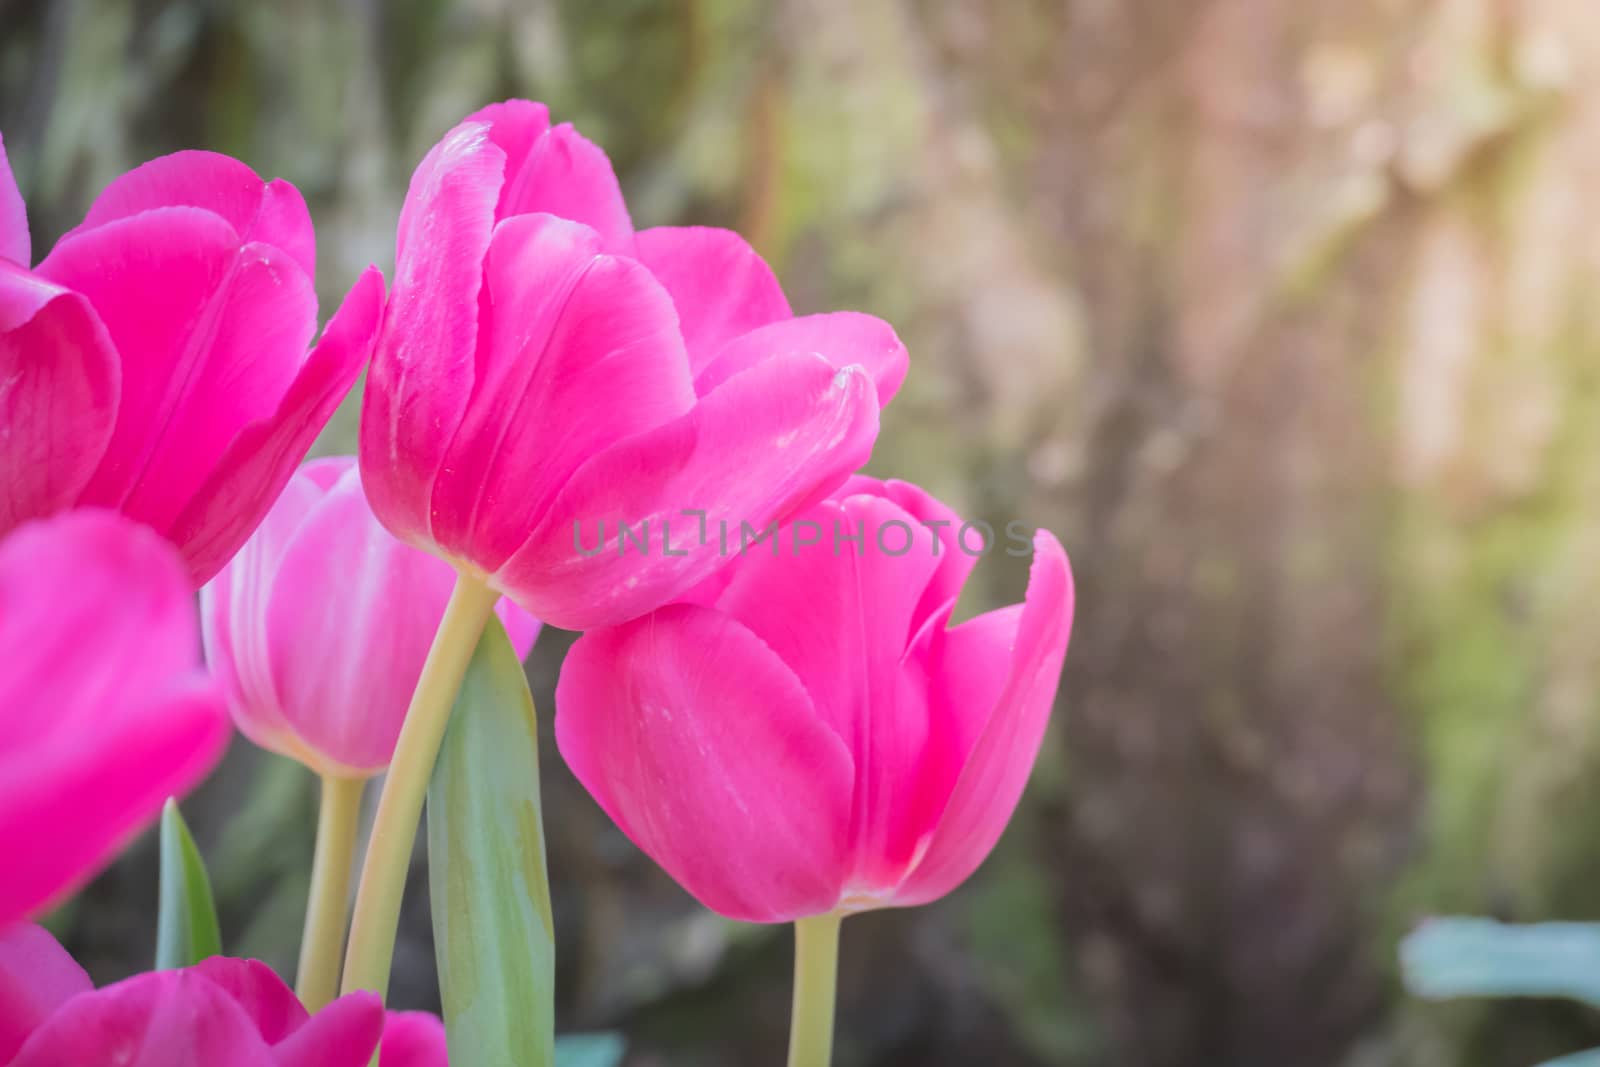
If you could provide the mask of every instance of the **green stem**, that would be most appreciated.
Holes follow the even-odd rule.
[[[798,920],[795,924],[796,946],[791,1028],[788,1067],[829,1067],[832,1052],[837,976],[837,963],[841,914],[829,914]]]
[[[460,685],[498,596],[479,578],[464,572],[459,575],[420,676],[382,790],[363,865],[344,968],[342,991],[366,990],[386,995],[402,898],[428,784]]]
[[[324,774],[321,778],[321,795],[315,848],[297,981],[297,993],[309,1011],[315,1013],[336,997],[349,901],[349,891],[364,779]]]

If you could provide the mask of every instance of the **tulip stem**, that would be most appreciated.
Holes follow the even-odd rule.
[[[339,970],[343,952],[352,865],[356,843],[364,779],[325,774],[321,776],[320,807],[309,894],[298,971],[296,992],[308,1010],[315,1013],[332,1001],[338,992]]]
[[[458,692],[483,630],[499,596],[477,575],[460,573],[421,671],[381,793],[358,887],[341,989],[346,993],[362,989],[386,995],[403,893],[429,781]]]
[[[842,915],[835,913],[800,919],[795,923],[796,946],[791,1028],[788,1067],[829,1067],[832,1051],[836,994],[838,949]]]

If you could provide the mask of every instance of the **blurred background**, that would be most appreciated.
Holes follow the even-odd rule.
[[[1543,1003],[1428,1005],[1407,1000],[1395,981],[1395,939],[1424,913],[1469,911],[1516,919],[1600,917],[1600,22],[1591,0],[371,0],[0,0],[0,127],[26,193],[39,256],[114,174],[151,156],[187,146],[225,151],[304,190],[318,224],[325,315],[367,261],[391,265],[394,220],[413,164],[449,126],[484,103],[518,94],[544,100],[612,154],[639,225],[694,222],[738,227],[771,259],[799,311],[858,308],[892,320],[910,346],[914,370],[886,419],[873,470],[919,481],[972,515],[1052,527],[1070,550],[1082,586],[1078,622],[1055,722],[1023,808],[991,860],[966,887],[936,906],[853,918],[845,927],[839,1067],[949,1067],[972,1064],[1162,1067],[1516,1067],[1600,1041],[1600,1020],[1578,1008]],[[724,923],[699,910],[610,826],[545,745],[563,1028],[625,1030],[634,1067],[779,1063],[788,1021],[788,932]],[[187,809],[216,875],[229,948],[291,970],[309,868],[315,796],[310,774],[240,743]],[[154,851],[147,840],[57,920],[101,981],[147,967],[153,941]],[[393,998],[400,1007],[437,1006],[421,865],[408,899]],[[998,555],[981,567],[969,611],[1017,598],[1026,575]],[[544,713],[568,634],[548,634],[528,665]],[[354,397],[318,449],[353,450]]]

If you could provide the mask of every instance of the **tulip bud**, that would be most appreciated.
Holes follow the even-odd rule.
[[[254,535],[201,593],[206,657],[223,683],[235,722],[256,744],[304,763],[321,774],[347,779],[380,773],[389,762],[422,666],[450,593],[454,573],[446,562],[397,541],[371,515],[354,456],[316,460],[297,471]],[[538,622],[504,601],[497,608],[519,655],[525,655],[537,634]]]

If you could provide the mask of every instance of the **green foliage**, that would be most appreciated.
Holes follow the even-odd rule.
[[[164,808],[160,825],[160,879],[157,942],[155,965],[157,970],[181,968],[222,953],[220,929],[210,884],[204,863],[174,799],[169,798]]]
[[[555,951],[540,804],[537,732],[533,703],[520,663],[498,619],[491,619],[469,665],[429,787],[427,811],[429,871],[436,954],[451,1063],[457,1067],[494,1067],[511,1062],[526,1067],[548,1067],[553,1061]]]
[[[626,1044],[618,1034],[603,1033],[564,1036],[555,1042],[555,1067],[618,1067],[626,1051]]]
[[[1600,924],[1556,922],[1517,926],[1479,918],[1430,919],[1410,935],[1400,948],[1405,981],[1413,993],[1431,999],[1463,997],[1567,997],[1600,1007]],[[1600,1063],[1600,1048],[1547,1062],[1541,1067],[1594,1067]]]
[[[1402,945],[1401,956],[1406,983],[1414,994],[1432,999],[1472,996],[1515,996],[1568,997],[1600,1007],[1600,924],[1554,922],[1519,926],[1480,918],[1447,918],[1428,921],[1411,934]]]

